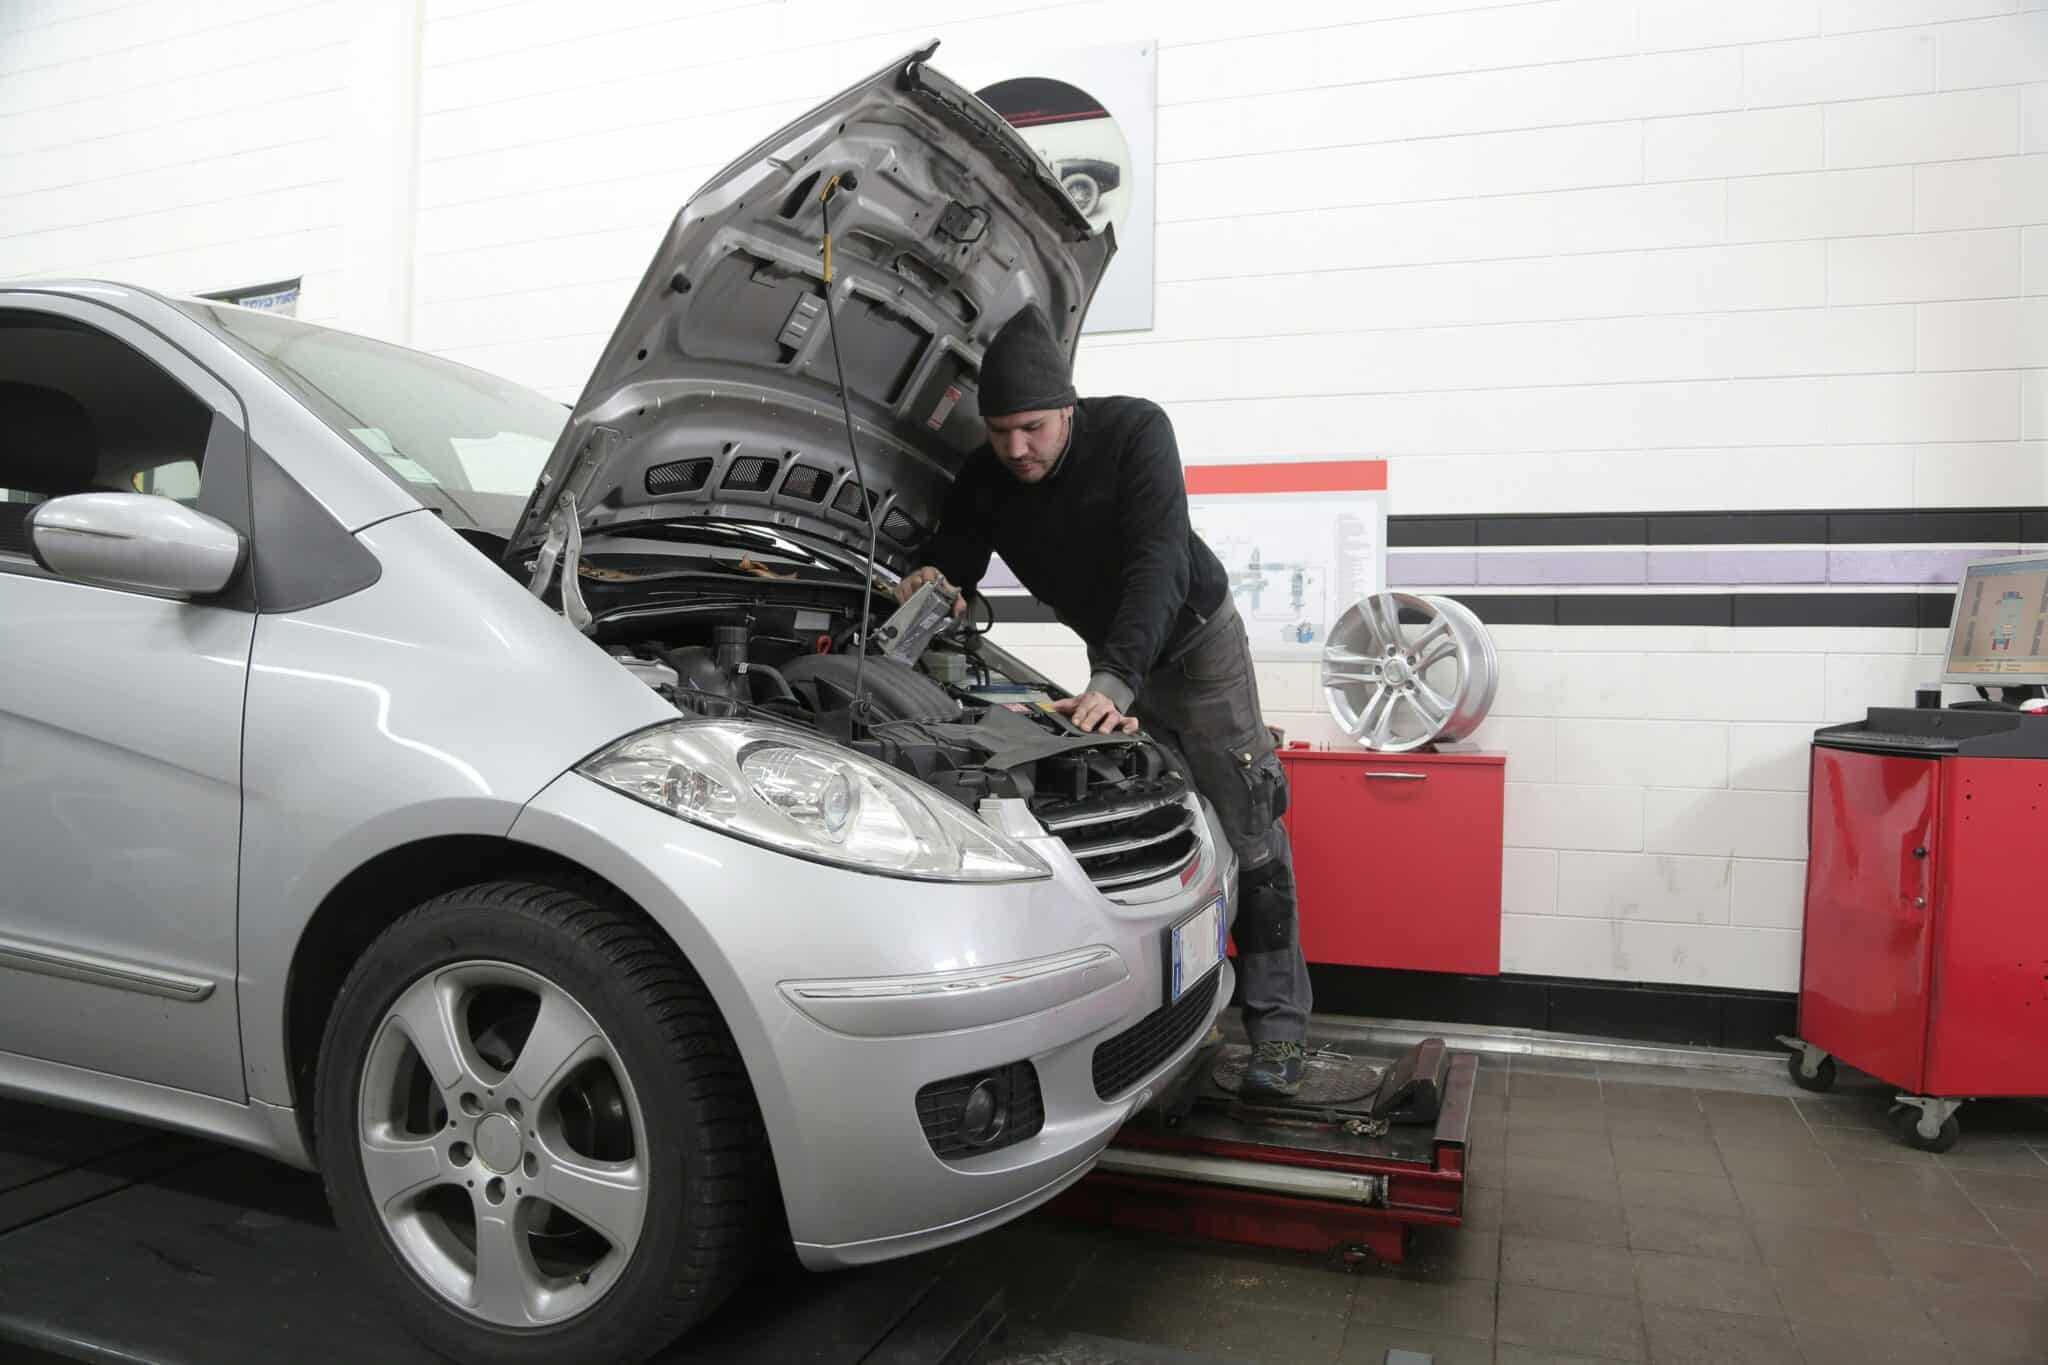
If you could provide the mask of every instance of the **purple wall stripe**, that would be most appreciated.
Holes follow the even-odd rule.
[[[992,555],[989,568],[979,585],[982,590],[998,593],[1022,593],[1024,589],[1014,573],[999,555]]]
[[[1818,549],[1743,548],[1597,551],[1567,547],[1554,550],[1515,550],[1491,553],[1450,550],[1391,550],[1387,557],[1389,584],[1396,587],[1682,585],[1954,585],[1970,561],[2033,552],[2041,547],[1984,545],[1949,549]]]
[[[1483,585],[1523,585],[1640,584],[1645,581],[1647,553],[1639,551],[1589,551],[1568,549],[1560,551],[1514,551],[1476,556],[1477,582]]]
[[[1933,550],[1829,550],[1829,581],[1836,583],[1897,583],[1954,584],[1961,579],[1966,565],[1973,560],[2019,554],[2019,547],[2015,545]]]
[[[1387,558],[1389,586],[1468,586],[1476,583],[1476,555],[1471,553],[1426,551],[1389,551]]]
[[[1828,582],[1827,551],[1817,550],[1678,550],[1651,553],[1647,581],[1660,584],[1715,585],[1758,584],[1815,584]]]

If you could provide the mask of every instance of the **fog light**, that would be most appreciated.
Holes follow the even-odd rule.
[[[1000,1149],[1035,1137],[1044,1129],[1044,1107],[1037,1074],[1030,1061],[1019,1061],[997,1068],[969,1072],[929,1082],[919,1090],[916,1098],[917,1116],[933,1153],[945,1161]]]
[[[1001,1136],[1007,1122],[1007,1107],[997,1077],[988,1077],[976,1084],[966,1099],[962,1113],[962,1134],[970,1144],[983,1147]]]

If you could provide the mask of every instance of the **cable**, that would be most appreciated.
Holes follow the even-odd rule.
[[[992,602],[985,596],[977,592],[970,601],[970,609],[960,629],[961,633],[979,638],[987,636],[996,624],[996,620]],[[974,602],[978,602],[988,611],[986,624],[976,625],[974,621]]]
[[[850,709],[858,722],[860,710],[870,709],[863,688],[864,662],[868,649],[878,533],[873,504],[858,451],[856,429],[851,415],[840,350],[832,286],[830,201],[842,185],[852,189],[857,182],[851,172],[831,177],[820,197],[823,220],[823,275],[828,331],[832,346],[837,389],[864,515],[870,532],[861,596],[862,610],[854,680],[854,697]]]

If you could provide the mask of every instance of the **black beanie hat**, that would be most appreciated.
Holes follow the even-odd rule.
[[[980,373],[979,411],[983,417],[1002,416],[1028,411],[1065,408],[1077,402],[1067,359],[1038,306],[1029,304],[1003,325],[986,349]]]

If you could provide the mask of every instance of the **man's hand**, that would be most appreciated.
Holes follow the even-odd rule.
[[[1076,696],[1052,702],[1052,710],[1068,716],[1077,727],[1085,732],[1117,733],[1136,733],[1139,727],[1138,719],[1122,715],[1108,697],[1099,692],[1089,691]]]
[[[926,584],[935,580],[948,589],[953,587],[936,567],[926,565],[918,568],[898,581],[895,588],[895,596],[900,606]],[[955,595],[951,610],[952,615],[956,620],[968,611],[968,600],[966,594],[955,591]]]

